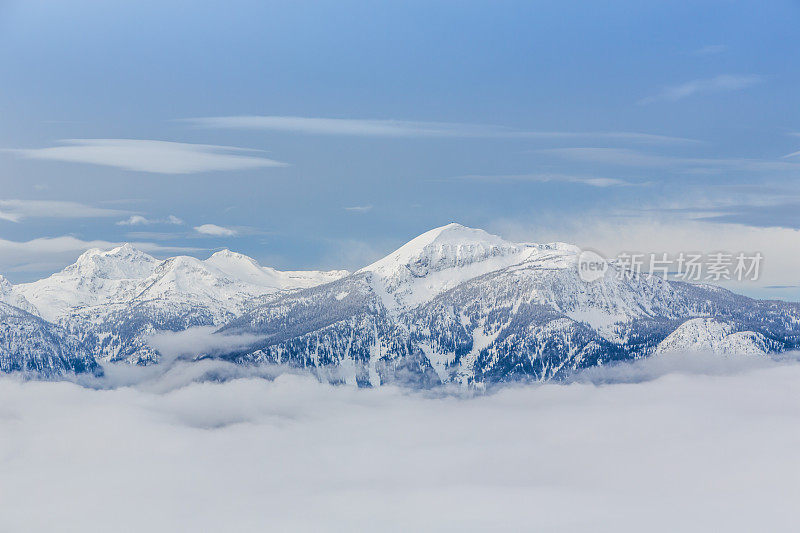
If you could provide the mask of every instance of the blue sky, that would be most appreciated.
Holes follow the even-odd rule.
[[[0,271],[15,282],[33,279],[65,265],[86,247],[133,240],[160,257],[180,252],[202,256],[226,246],[280,268],[357,268],[427,229],[453,221],[484,228],[518,240],[564,240],[608,250],[614,247],[651,250],[710,247],[763,251],[774,275],[750,292],[768,296],[800,298],[793,267],[800,258],[800,155],[789,155],[800,150],[800,2],[474,2],[203,2],[0,2]]]

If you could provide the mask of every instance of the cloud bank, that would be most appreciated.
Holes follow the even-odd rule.
[[[506,389],[483,397],[430,397],[391,389],[365,390],[332,387],[301,376],[184,384],[157,392],[136,387],[96,391],[68,383],[19,382],[7,377],[0,379],[0,492],[3,504],[0,529],[12,531],[76,531],[283,531],[612,531],[631,532],[716,531],[792,531],[800,466],[795,458],[800,424],[800,364],[735,365],[730,373],[703,359],[692,369],[673,364],[632,383],[597,385],[602,379],[582,383]]]
[[[269,167],[282,167],[287,165],[281,162],[254,155],[258,151],[235,147],[150,140],[118,139],[70,139],[62,141],[62,146],[28,149],[13,149],[9,151],[25,158],[83,163],[108,166],[134,171],[167,174],[188,174],[202,172],[239,170]]]

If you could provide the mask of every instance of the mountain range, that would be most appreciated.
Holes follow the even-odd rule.
[[[64,270],[39,281],[13,285],[0,276],[0,371],[23,371],[51,378],[66,373],[101,373],[104,364],[157,364],[163,355],[149,341],[159,331],[181,331],[198,326],[213,327],[220,336],[249,339],[244,348],[195,354],[196,358],[212,356],[244,365],[277,364],[306,369],[326,381],[364,386],[391,384],[419,387],[453,384],[479,387],[509,381],[563,379],[580,369],[672,351],[704,350],[724,354],[768,354],[800,347],[800,303],[754,300],[711,285],[669,281],[657,276],[629,272],[619,276],[617,264],[596,281],[584,281],[577,270],[580,248],[564,243],[513,243],[481,230],[452,224],[426,232],[380,260],[357,271],[277,271],[246,256],[223,249],[205,260],[182,256],[159,260],[128,245],[108,250],[90,249]]]

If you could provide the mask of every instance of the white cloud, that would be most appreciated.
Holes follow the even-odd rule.
[[[636,132],[577,132],[525,131],[501,126],[457,123],[392,120],[328,118],[286,116],[228,116],[189,119],[186,121],[202,127],[229,129],[254,129],[316,135],[358,136],[371,137],[442,137],[465,138],[592,139],[601,139],[656,144],[693,143],[698,141],[683,138]]]
[[[620,179],[614,178],[583,176],[577,176],[558,174],[516,174],[512,175],[470,175],[460,176],[453,179],[462,180],[496,182],[525,182],[546,183],[550,182],[573,183],[581,184],[600,188],[622,186],[634,186],[639,184]]]
[[[763,81],[762,77],[755,75],[720,75],[713,78],[693,80],[682,84],[665,88],[658,94],[641,99],[638,103],[644,105],[662,101],[674,102],[701,93],[711,93],[732,91],[745,89]]]
[[[5,220],[17,223],[26,218],[59,218],[70,219],[110,217],[123,215],[129,213],[121,210],[94,207],[76,202],[66,201],[38,200],[0,199],[0,220]]]
[[[228,237],[235,236],[239,233],[236,230],[220,226],[213,224],[204,224],[193,228],[198,233],[205,235],[214,236],[224,236]]]
[[[592,375],[587,383],[510,388],[471,398],[423,396],[391,389],[363,390],[329,386],[304,377],[282,376],[275,380],[239,379],[215,384],[219,372],[210,366],[198,365],[213,382],[186,384],[175,377],[178,388],[154,391],[140,386],[94,391],[69,383],[25,382],[6,377],[0,380],[0,486],[3,496],[0,530],[35,532],[52,531],[54,523],[70,531],[274,531],[614,531],[623,532],[726,531],[793,531],[797,480],[800,476],[796,446],[800,415],[800,364],[741,364],[698,356],[679,361]]]
[[[347,211],[358,213],[365,213],[370,211],[374,208],[373,207],[372,205],[368,205],[364,206],[353,206],[345,207],[343,208]]]
[[[267,167],[281,167],[287,164],[258,156],[252,154],[258,150],[243,149],[235,147],[148,140],[118,139],[70,139],[62,141],[63,146],[29,149],[12,149],[8,151],[26,158],[84,163],[115,167],[135,171],[168,174],[185,174],[202,172],[249,169]]]
[[[170,215],[164,219],[149,219],[140,215],[133,215],[127,219],[117,222],[117,225],[128,226],[162,224],[180,225],[184,224],[183,220],[173,215]]]
[[[123,226],[127,225],[131,226],[138,225],[146,225],[154,223],[154,222],[141,215],[133,215],[125,220],[117,222],[117,225],[123,225]]]

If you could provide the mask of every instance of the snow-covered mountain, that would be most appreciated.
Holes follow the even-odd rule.
[[[595,282],[581,280],[577,266],[580,248],[562,243],[539,244],[510,242],[482,230],[451,224],[422,234],[380,260],[355,272],[283,272],[261,266],[251,258],[224,249],[205,260],[182,256],[160,261],[127,245],[108,251],[90,250],[65,270],[37,282],[10,287],[0,283],[0,301],[25,303],[100,360],[145,364],[159,361],[159,352],[147,343],[149,335],[160,330],[179,331],[195,326],[218,326],[220,333],[263,339],[221,357],[243,364],[276,363],[311,369],[322,379],[365,386],[396,383],[430,386],[444,382],[480,386],[503,381],[560,379],[579,369],[676,350],[710,350],[722,353],[769,353],[800,347],[800,304],[753,300],[713,286],[673,282],[646,275],[617,276],[616,265]]]
[[[42,317],[63,327],[76,336],[100,359],[111,361],[123,360],[138,363],[156,362],[159,354],[146,342],[149,335],[160,330],[178,331],[194,326],[221,325],[246,311],[246,302],[252,299],[321,284],[346,275],[347,271],[330,271],[283,272],[261,266],[252,258],[225,250],[216,253],[204,261],[183,255],[161,261],[126,244],[108,251],[93,249],[82,254],[75,263],[45,279],[13,287],[12,294],[31,303]]]
[[[712,286],[672,282],[646,275],[617,276],[614,268],[598,281],[585,282],[578,275],[579,248],[562,243],[540,244],[511,243],[482,231],[451,224],[423,234],[377,262],[335,282],[266,301],[221,329],[226,333],[248,333],[268,340],[228,356],[240,363],[273,362],[314,369],[326,379],[374,385],[390,382],[482,384],[520,379],[545,380],[564,377],[577,369],[651,355],[666,337],[684,323],[698,317],[716,317],[717,321],[699,324],[709,330],[724,322],[731,331],[750,331],[763,337],[766,351],[788,350],[800,346],[800,304],[755,301]],[[727,349],[741,334],[724,344],[710,344],[710,349]]]
[[[81,255],[75,263],[45,279],[15,286],[12,294],[29,302],[48,320],[57,321],[79,309],[114,304],[140,302],[151,300],[172,301],[191,301],[196,304],[215,307],[215,311],[230,312],[237,310],[243,300],[280,291],[309,287],[345,276],[347,271],[330,271],[283,272],[267,267],[262,267],[252,258],[226,250],[217,252],[204,261],[188,256],[181,256],[159,260],[126,244],[107,251],[92,249]]]

